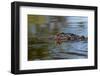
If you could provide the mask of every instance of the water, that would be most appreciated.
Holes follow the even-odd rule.
[[[44,37],[48,37],[42,34],[44,33],[42,32],[41,31],[42,35],[41,33],[38,38],[39,38],[42,40],[39,41],[39,40],[34,39],[34,44],[30,44],[29,49],[28,47],[29,51],[29,60],[42,60],[57,59],[77,59],[88,58],[88,42],[86,41],[70,41],[64,42],[60,45],[59,46],[55,44],[55,41],[54,40],[50,40],[48,41],[51,43],[46,42],[48,43],[44,42],[49,40],[45,40],[47,39],[42,39],[41,38]],[[77,35],[82,36],[88,37],[88,31],[87,33],[88,26],[87,28],[88,24],[88,18],[86,17],[81,17],[75,16],[77,17],[72,16],[74,17],[66,17],[67,23],[65,27],[61,27],[59,31],[61,34],[61,32],[68,33],[72,33]],[[34,29],[32,30],[35,30],[31,32],[33,32],[36,30]],[[43,40],[42,41],[42,42],[40,41]]]
[[[87,43],[89,42],[85,41],[70,41],[68,42],[64,42],[59,46],[51,45],[50,48],[51,52],[50,53],[52,59],[76,59],[87,58],[88,56],[88,47],[87,49],[88,44]],[[66,26],[66,27],[60,29],[60,32],[69,33],[77,34],[78,35],[82,36],[82,35],[86,37],[88,36],[87,29],[87,17],[78,17],[80,18],[76,17],[68,17],[70,18],[66,17],[69,19],[66,19],[70,21],[69,22]]]

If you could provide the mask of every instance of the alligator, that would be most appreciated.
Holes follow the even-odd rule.
[[[82,35],[80,35],[82,36],[71,33],[65,33],[61,32],[63,33],[59,33],[59,37],[60,36],[62,41],[86,41],[88,38]]]
[[[71,33],[65,33],[61,32],[63,33],[58,33],[55,35],[51,37],[49,37],[49,40],[56,40],[59,34],[59,36],[61,41],[87,41],[88,39],[89,38],[82,35],[79,35]]]

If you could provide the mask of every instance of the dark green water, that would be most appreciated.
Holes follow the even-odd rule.
[[[29,60],[47,60],[51,59],[49,60],[56,59],[79,59],[88,58],[88,41],[70,41],[64,42],[60,45],[58,46],[56,45],[54,40],[50,40],[48,41],[44,39],[43,41],[39,40],[41,41],[37,40],[39,42],[34,43],[33,41],[33,44],[29,45]],[[60,31],[58,32],[71,33],[76,34],[81,36],[82,35],[86,37],[88,36],[88,32],[87,31],[88,27],[86,26],[88,26],[87,17],[82,18],[74,17],[70,17],[68,18],[69,22],[66,27],[64,27],[60,28]],[[40,38],[42,37],[41,35]]]

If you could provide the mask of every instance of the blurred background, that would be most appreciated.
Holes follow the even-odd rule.
[[[76,59],[85,58],[89,57],[87,55],[88,53],[87,48],[88,50],[87,45],[87,41],[70,41],[64,42],[59,46],[56,45],[55,42],[54,38],[57,33],[69,33],[87,37],[88,35],[87,29],[88,27],[87,28],[88,23],[88,19],[87,17],[79,16],[55,16],[33,15],[28,15],[28,60],[40,60],[57,59]]]

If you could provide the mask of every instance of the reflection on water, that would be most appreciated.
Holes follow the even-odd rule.
[[[31,41],[30,42],[29,44],[32,44],[28,46],[28,50],[29,50],[28,54],[29,54],[28,56],[29,60],[41,60],[56,59],[78,59],[87,58],[88,56],[88,43],[85,39],[85,41],[70,41],[64,42],[60,45],[58,46],[56,45],[54,40],[49,40],[49,41],[45,39],[44,38],[41,42],[41,37],[42,39],[43,35],[40,36],[39,34],[39,38],[38,38],[36,43],[35,44],[36,39]],[[86,21],[88,21],[87,17],[81,17],[75,16],[77,17],[66,17],[67,22],[66,26],[65,26],[61,28],[60,28],[59,32],[70,33],[77,34],[75,35],[83,36],[87,37],[88,35],[87,30],[88,26],[87,28],[88,22]],[[40,41],[39,39],[40,37]],[[33,43],[31,42],[33,41]]]
[[[66,42],[62,43],[62,45],[58,47],[54,47],[52,46],[51,50],[52,48],[51,56],[54,57],[55,60],[55,58],[60,59],[61,58],[62,59],[66,58],[64,59],[68,58],[66,59],[72,59],[83,58],[87,58],[87,42],[81,41],[83,42]]]

